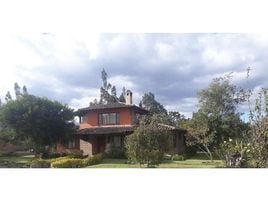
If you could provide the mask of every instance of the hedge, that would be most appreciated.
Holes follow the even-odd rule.
[[[94,156],[82,159],[74,158],[68,158],[68,156],[56,159],[52,159],[51,162],[51,167],[56,168],[79,168],[88,166],[93,165],[100,163],[103,158],[102,154],[98,154]]]
[[[68,158],[66,159],[64,159],[52,162],[51,165],[51,167],[56,168],[79,168],[85,166],[83,165],[83,161],[82,159]]]

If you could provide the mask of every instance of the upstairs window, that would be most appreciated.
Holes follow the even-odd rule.
[[[119,124],[119,113],[103,113],[99,114],[99,125],[114,125]]]

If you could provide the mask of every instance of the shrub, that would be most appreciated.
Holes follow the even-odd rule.
[[[186,158],[182,155],[173,155],[171,159],[174,161],[184,161],[185,159]]]
[[[76,158],[70,158],[67,156],[54,159],[52,159],[50,160],[51,164],[51,167],[56,168],[79,168],[96,164],[100,163],[104,155],[100,154],[95,155],[95,156],[82,159]]]
[[[50,163],[62,160],[69,159],[71,159],[69,157],[65,156],[64,157],[60,157],[47,160],[50,162]]]
[[[172,155],[168,154],[165,154],[164,156],[164,160],[172,160]]]
[[[82,159],[68,158],[67,159],[63,159],[52,162],[51,165],[54,168],[78,168],[83,167],[83,161]]]
[[[75,153],[71,153],[67,154],[67,157],[70,158],[84,158],[83,153],[81,152],[77,152]]]
[[[66,156],[66,154],[59,153],[55,152],[52,152],[48,153],[43,153],[41,156],[42,159],[49,159],[61,157]]]
[[[97,154],[94,156],[83,159],[83,166],[87,166],[94,165],[100,163],[103,158],[103,155],[101,154]]]
[[[51,164],[50,163],[50,161],[46,160],[39,159],[41,160],[33,160],[30,165],[31,168],[50,168]]]
[[[116,158],[121,159],[119,158],[123,159],[127,157],[126,156],[124,148],[119,147],[111,146],[108,152],[106,154],[105,152],[105,157],[110,158]]]
[[[196,155],[198,150],[198,147],[196,146],[186,146],[185,153],[185,157],[190,158]]]
[[[165,127],[159,127],[158,123],[152,122],[149,124],[146,123],[146,119],[140,121],[140,124],[134,132],[134,133],[126,137],[125,145],[127,153],[128,158],[130,162],[137,162],[141,164],[147,164],[147,167],[154,167],[162,162],[164,158],[165,153],[167,153],[170,149],[170,135],[168,131]]]

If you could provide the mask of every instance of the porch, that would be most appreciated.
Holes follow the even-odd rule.
[[[80,150],[84,151],[83,152],[83,155],[87,155],[91,156],[95,154],[107,152],[109,151],[111,147],[114,147],[121,148],[124,146],[124,142],[125,136],[113,134],[105,135],[106,134],[101,135],[97,134],[99,135],[81,135],[79,142]]]

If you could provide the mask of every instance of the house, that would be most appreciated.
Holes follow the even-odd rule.
[[[77,114],[79,118],[79,122],[80,126],[73,140],[69,140],[64,144],[57,144],[57,152],[67,152],[82,151],[84,155],[88,155],[91,156],[98,153],[103,152],[107,152],[112,145],[119,148],[123,147],[124,143],[124,140],[126,136],[133,133],[138,123],[140,116],[148,114],[148,111],[133,104],[132,103],[132,92],[127,89],[125,98],[127,103],[113,103],[101,105],[92,105],[88,107],[84,108],[78,109]],[[167,128],[172,135],[173,141],[173,147],[172,151],[175,153],[182,153],[185,148],[185,141],[184,137],[185,131],[174,127],[162,124],[158,125]]]

